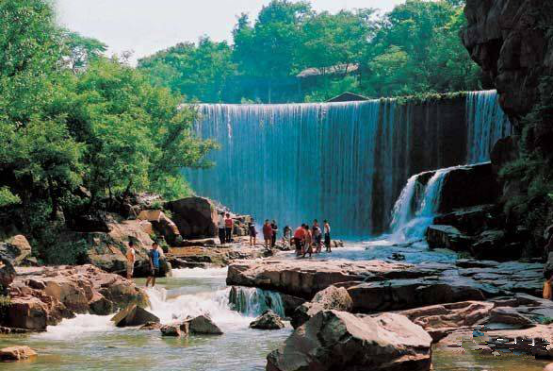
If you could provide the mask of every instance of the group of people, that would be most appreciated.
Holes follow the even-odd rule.
[[[326,252],[330,253],[332,252],[331,245],[331,228],[328,221],[324,219],[323,226],[323,232],[317,219],[312,223],[311,229],[309,225],[304,223],[295,230],[291,242],[294,241],[295,249],[297,256],[305,257],[308,254],[310,258],[313,253],[321,253],[323,243],[326,248]]]
[[[160,268],[160,260],[165,258],[164,252],[157,242],[154,242],[148,252],[149,262],[149,270],[146,282],[146,288],[150,285],[154,287],[156,282],[156,278],[158,275]],[[131,239],[128,244],[128,247],[126,255],[127,261],[127,269],[126,273],[127,279],[132,279],[136,260],[136,252],[134,244]]]
[[[218,233],[221,244],[230,243],[232,242],[232,238],[234,222],[229,213],[220,213],[218,220]]]

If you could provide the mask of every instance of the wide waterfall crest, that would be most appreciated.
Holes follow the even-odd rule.
[[[185,175],[196,192],[221,202],[237,212],[250,214],[258,220],[276,219],[280,226],[288,225],[293,226],[316,219],[329,219],[335,236],[358,238],[378,234],[387,230],[390,224],[391,210],[406,181],[411,175],[426,171],[468,163],[488,152],[494,139],[507,133],[506,129],[498,129],[502,112],[498,105],[495,92],[471,92],[463,97],[424,101],[385,99],[356,102],[289,104],[204,104],[198,105],[199,119],[195,121],[194,129],[201,138],[212,138],[221,144],[221,149],[210,153],[207,158],[217,164],[213,169],[186,170]]]

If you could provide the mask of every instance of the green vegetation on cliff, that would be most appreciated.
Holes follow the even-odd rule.
[[[182,43],[138,61],[139,67],[148,74],[152,82],[184,95],[191,101],[214,102],[259,101],[263,102],[322,101],[347,91],[375,97],[437,93],[480,89],[482,82],[479,70],[462,46],[459,34],[466,22],[463,12],[463,2],[452,0],[429,1],[411,0],[397,6],[389,14],[377,15],[373,9],[361,9],[354,11],[342,11],[336,14],[314,11],[308,2],[281,0],[274,0],[263,8],[252,23],[246,14],[240,16],[234,29],[232,45],[203,38],[197,43]]]
[[[5,0],[0,3],[0,128],[0,217],[18,228],[36,235],[44,235],[46,222],[70,214],[74,208],[91,210],[103,199],[111,200],[126,193],[146,191],[161,193],[169,198],[183,196],[189,191],[180,171],[184,167],[202,167],[210,165],[202,157],[216,144],[195,138],[192,131],[194,111],[177,108],[184,98],[164,88],[155,87],[137,70],[114,58],[108,59],[101,56],[106,47],[100,42],[57,28],[50,4],[40,0]]]

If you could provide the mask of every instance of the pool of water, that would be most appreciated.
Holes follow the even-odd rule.
[[[278,347],[293,331],[288,323],[285,329],[274,331],[253,330],[247,326],[255,317],[256,313],[242,314],[232,310],[228,303],[229,290],[225,284],[227,268],[201,269],[174,269],[173,276],[159,280],[156,288],[147,290],[151,303],[151,311],[165,323],[190,315],[208,313],[224,332],[223,336],[191,336],[185,339],[161,338],[159,330],[121,329],[114,327],[108,316],[80,315],[48,329],[46,333],[27,335],[0,335],[0,347],[15,345],[29,345],[39,353],[39,357],[30,361],[0,364],[0,370],[34,371],[123,370],[168,371],[179,370],[202,371],[226,370],[230,371],[265,370],[267,353]],[[373,259],[391,260],[393,253],[403,254],[407,263],[435,262],[454,262],[458,256],[451,251],[429,250],[423,243],[410,246],[394,246],[385,240],[378,239],[369,241],[352,243],[343,248],[334,249],[333,253],[313,255],[312,259],[368,260]],[[436,348],[433,353],[434,371],[459,371],[463,370],[486,371],[504,371],[509,370],[540,371],[547,362],[538,361],[526,356],[508,356],[496,357],[477,353],[465,345],[464,353],[453,353]],[[293,252],[278,254],[285,259],[295,259]],[[137,284],[144,286],[144,280],[138,279]]]

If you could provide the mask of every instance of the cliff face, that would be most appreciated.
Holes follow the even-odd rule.
[[[553,2],[548,0],[467,0],[465,10],[468,26],[462,34],[462,41],[473,59],[493,80],[500,96],[500,104],[511,120],[516,130],[516,135],[498,142],[493,150],[491,157],[495,171],[503,170],[503,199],[508,219],[515,229],[525,229],[532,233],[535,248],[544,246],[548,237],[543,234],[545,227],[551,224],[552,202],[548,195],[552,188],[552,15]]]
[[[552,28],[552,2],[543,0],[468,0],[465,10],[468,26],[462,36],[463,43],[470,53],[473,60],[479,64],[483,70],[490,74],[500,95],[501,103],[506,113],[512,117],[515,123],[530,111],[537,100],[538,88],[541,77],[552,72],[552,33],[547,30]]]

